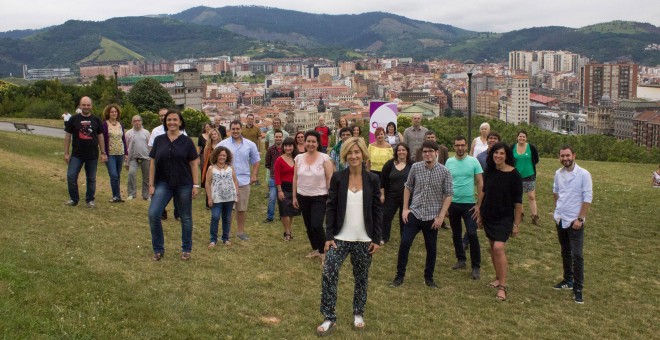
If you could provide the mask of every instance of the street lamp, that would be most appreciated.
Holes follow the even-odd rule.
[[[112,67],[113,73],[114,71],[115,81],[115,86],[116,84],[115,93],[116,103],[119,104],[119,98],[118,79],[118,72],[120,68],[120,65],[116,64],[113,64]]]
[[[469,59],[464,61],[464,69],[468,76],[468,115],[467,138],[467,149],[471,151],[471,144],[472,140],[471,135],[471,127],[472,105],[472,96],[471,81],[473,73],[476,63],[472,60]]]

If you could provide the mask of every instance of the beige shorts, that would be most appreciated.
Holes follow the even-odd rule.
[[[235,210],[238,211],[247,211],[250,194],[250,185],[246,185],[244,186],[239,186],[238,190],[239,196],[238,202],[234,205]]]

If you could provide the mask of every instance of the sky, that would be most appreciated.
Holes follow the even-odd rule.
[[[418,20],[451,25],[460,28],[474,31],[502,33],[530,27],[559,26],[578,28],[598,23],[619,20],[647,22],[660,27],[660,0],[561,0],[545,1],[523,0],[460,0],[456,1],[410,0],[339,0],[325,1],[291,0],[268,1],[262,0],[243,1],[227,0],[171,0],[151,1],[119,0],[105,1],[83,0],[0,0],[0,32],[23,29],[35,29],[61,24],[70,19],[100,21],[116,17],[137,16],[161,14],[175,14],[196,6],[218,7],[242,5],[253,5],[273,7],[311,13],[326,14],[356,14],[375,11],[387,12]]]

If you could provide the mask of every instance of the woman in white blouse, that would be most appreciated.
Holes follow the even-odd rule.
[[[337,286],[340,268],[347,255],[351,256],[355,284],[354,291],[354,320],[353,327],[357,330],[365,328],[364,309],[366,304],[368,276],[372,255],[378,250],[381,238],[382,220],[382,207],[380,199],[380,185],[378,176],[366,170],[362,163],[369,160],[369,153],[363,138],[353,137],[343,142],[340,158],[342,162],[348,163],[349,167],[333,174],[330,182],[326,213],[326,240],[325,244],[326,258],[322,278],[322,292],[320,309],[325,319],[317,329],[317,334],[321,336],[326,335],[336,328],[336,317],[335,308],[337,297]]]
[[[475,157],[482,152],[488,149],[487,141],[487,137],[490,131],[490,127],[489,123],[485,122],[480,125],[480,136],[476,137],[472,142],[470,156]]]

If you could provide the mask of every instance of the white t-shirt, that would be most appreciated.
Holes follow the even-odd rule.
[[[63,115],[62,113],[62,117],[64,121],[64,122],[68,122],[69,120],[72,116],[70,113],[66,112]]]
[[[488,148],[487,140],[486,142],[481,142],[481,141],[480,137],[476,137],[473,141],[474,149],[473,157],[475,157],[482,152],[487,150]]]

